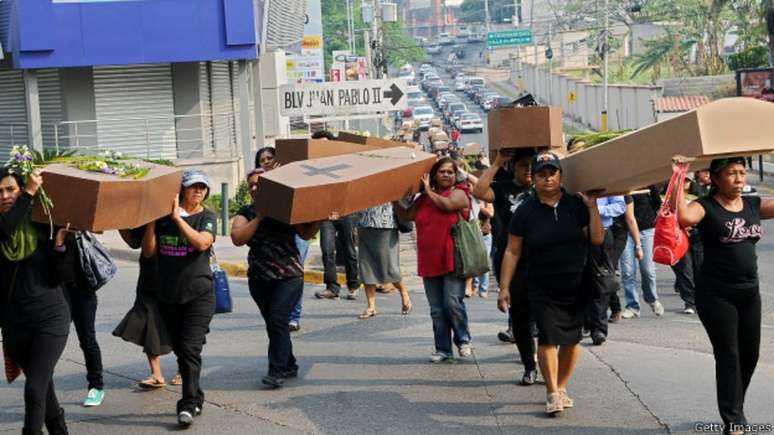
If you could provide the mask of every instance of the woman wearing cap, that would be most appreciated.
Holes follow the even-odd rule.
[[[395,202],[395,210],[401,220],[416,221],[418,274],[422,277],[431,312],[435,342],[435,351],[431,357],[431,362],[436,363],[453,359],[452,340],[457,345],[460,357],[466,358],[472,356],[471,338],[465,304],[465,280],[454,275],[454,243],[451,233],[452,228],[460,218],[467,219],[471,202],[471,198],[464,183],[456,184],[457,165],[452,159],[445,157],[435,162],[429,174],[422,175],[423,192],[407,210]]]
[[[260,175],[264,171],[259,168],[249,173],[247,179],[253,203],[240,209],[232,224],[231,239],[235,246],[248,245],[248,283],[251,296],[257,304],[265,322],[269,343],[268,353],[269,367],[267,375],[263,377],[262,382],[272,388],[279,388],[283,386],[286,379],[297,377],[299,368],[293,354],[291,338],[288,326],[288,317],[302,294],[304,272],[302,260],[295,239],[296,234],[306,241],[316,234],[320,227],[321,222],[298,225],[289,225],[257,213],[255,209]]]
[[[755,245],[763,235],[760,220],[774,218],[774,199],[742,195],[746,180],[745,158],[741,157],[712,160],[710,169],[712,185],[709,194],[687,204],[683,203],[676,204],[680,226],[697,228],[704,247],[704,260],[697,278],[695,299],[697,312],[712,344],[716,365],[716,386],[719,411],[725,427],[725,433],[742,434],[747,421],[744,414],[744,399],[758,360],[761,328],[761,303]],[[683,156],[675,156],[674,160],[680,165],[686,160]]]
[[[567,393],[567,387],[578,357],[585,311],[581,289],[581,282],[587,259],[589,242],[598,246],[603,244],[604,232],[595,196],[588,194],[570,195],[561,187],[562,175],[559,159],[554,153],[543,152],[534,157],[531,166],[536,195],[527,197],[515,211],[509,225],[509,239],[502,263],[498,308],[505,313],[510,304],[510,284],[524,249],[528,250],[530,262],[527,272],[528,298],[532,315],[538,326],[538,361],[547,389],[546,412],[554,415],[574,405]]]
[[[148,225],[142,244],[142,253],[145,258],[156,256],[159,273],[159,308],[171,339],[173,350],[177,356],[179,372],[182,378],[182,397],[177,404],[178,423],[184,427],[188,427],[202,410],[204,395],[199,385],[202,364],[201,353],[215,308],[215,300],[210,263],[210,249],[215,240],[217,218],[215,213],[203,207],[203,203],[209,195],[210,184],[207,176],[200,170],[185,170],[180,194],[174,198],[170,215]]]

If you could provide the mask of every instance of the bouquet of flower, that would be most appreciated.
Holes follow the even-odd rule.
[[[123,156],[120,152],[114,151],[106,151],[98,157],[75,161],[75,165],[78,169],[91,172],[96,172],[113,175],[123,178],[141,179],[149,173],[149,168],[122,162]]]
[[[20,175],[25,181],[36,168],[33,159],[33,155],[30,149],[26,146],[13,146],[10,152],[10,157],[6,164],[9,169],[9,172]],[[50,225],[50,237],[53,237],[53,223],[51,214],[51,210],[54,206],[50,198],[42,187],[38,191],[37,195],[40,201],[43,210],[46,216],[48,216]]]

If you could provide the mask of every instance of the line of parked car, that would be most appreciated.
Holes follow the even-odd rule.
[[[477,105],[486,112],[511,103],[510,99],[488,89],[484,78],[473,76],[468,76],[461,72],[455,73],[453,77],[453,84],[447,85],[438,73],[435,67],[429,64],[421,64],[416,75],[416,79],[419,86],[411,86],[408,91],[408,107],[403,114],[403,119],[412,118],[417,120],[420,129],[425,130],[429,128],[431,119],[437,116],[444,120],[446,124],[455,127],[462,133],[473,132],[483,132],[483,121],[480,115],[471,109],[471,102]],[[467,101],[461,97],[462,92],[468,96]]]

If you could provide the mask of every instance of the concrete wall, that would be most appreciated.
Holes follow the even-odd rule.
[[[527,91],[535,95],[541,103],[562,107],[565,116],[593,130],[599,130],[601,126],[601,113],[603,105],[604,90],[602,84],[596,84],[559,74],[549,74],[548,70],[539,66],[536,70],[533,65],[525,64],[523,80]],[[612,130],[641,128],[657,121],[652,105],[655,98],[660,96],[660,87],[651,86],[618,85],[612,84],[608,86],[608,128]],[[576,99],[573,103],[567,99],[571,92],[575,93]],[[534,76],[537,72],[537,82]]]

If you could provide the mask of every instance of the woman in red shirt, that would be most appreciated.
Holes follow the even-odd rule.
[[[418,273],[423,279],[426,293],[431,309],[435,342],[435,351],[431,357],[431,362],[437,363],[453,358],[452,332],[461,357],[468,357],[472,355],[471,341],[466,310],[464,302],[465,292],[465,280],[454,276],[454,243],[451,230],[460,218],[468,219],[470,200],[468,189],[464,184],[456,184],[457,164],[447,156],[435,163],[430,172],[422,177],[423,191],[410,207],[406,209],[396,203],[395,209],[401,219],[416,222],[417,238]]]

